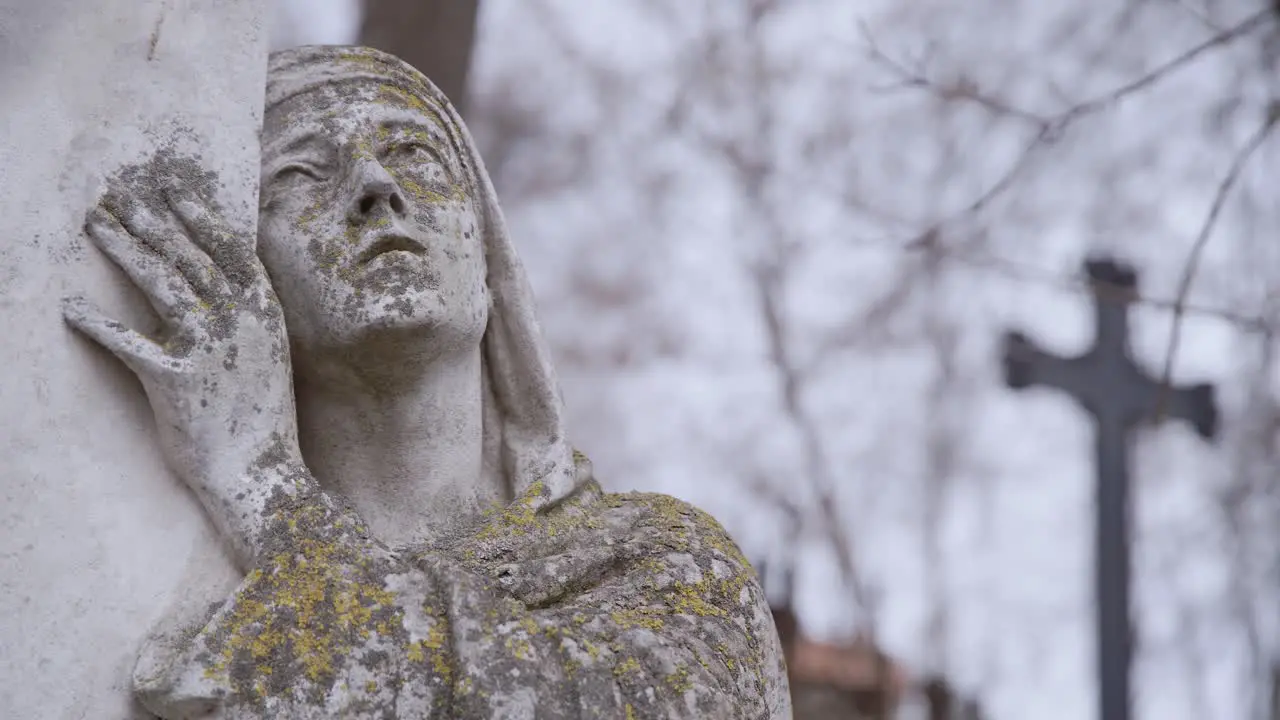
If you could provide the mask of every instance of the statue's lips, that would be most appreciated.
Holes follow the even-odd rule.
[[[387,233],[374,236],[357,258],[357,263],[362,266],[366,265],[378,257],[391,253],[405,253],[421,258],[426,256],[426,248],[424,244],[404,234]]]

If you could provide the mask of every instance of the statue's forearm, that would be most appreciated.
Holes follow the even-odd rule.
[[[251,467],[241,471],[230,470],[222,472],[216,481],[199,481],[190,483],[208,514],[233,553],[236,563],[244,573],[259,565],[265,538],[265,529],[269,501],[278,494],[290,492],[288,478],[293,473],[286,467],[273,467],[264,468]]]
[[[359,518],[323,492],[293,446],[276,437],[258,450],[252,459],[221,458],[198,477],[187,479],[233,552],[238,565],[246,572],[260,566],[263,555],[292,548],[303,535],[354,533],[360,526]],[[343,541],[350,542],[356,539],[343,537]],[[312,522],[302,522],[302,518],[310,518]]]

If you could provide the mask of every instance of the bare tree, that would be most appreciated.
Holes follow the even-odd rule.
[[[468,79],[480,0],[364,0],[364,16],[359,35],[360,44],[382,49],[405,60],[428,76],[466,117]]]
[[[716,271],[735,279],[721,319],[745,337],[738,355],[757,363],[759,423],[687,430],[686,447],[663,435],[672,464],[724,468],[788,531],[818,539],[834,558],[847,595],[829,600],[860,618],[860,632],[912,660],[925,695],[947,685],[954,696],[1000,692],[1035,669],[997,660],[1009,635],[988,629],[982,652],[972,650],[974,607],[998,592],[964,586],[969,565],[997,557],[986,539],[1000,458],[982,449],[981,419],[992,412],[995,366],[990,347],[1021,293],[1064,299],[1088,292],[1072,271],[1088,245],[1138,257],[1152,279],[1137,307],[1166,328],[1158,368],[1167,384],[1207,322],[1226,327],[1250,365],[1231,382],[1242,402],[1230,407],[1230,468],[1213,480],[1203,520],[1230,566],[1228,588],[1211,600],[1185,601],[1169,583],[1169,606],[1202,629],[1199,638],[1148,646],[1146,655],[1181,666],[1188,699],[1199,686],[1209,715],[1218,697],[1205,680],[1217,635],[1241,638],[1261,719],[1280,638],[1264,610],[1277,596],[1275,452],[1277,404],[1273,340],[1280,275],[1267,270],[1266,224],[1280,221],[1266,170],[1277,116],[1267,79],[1277,29],[1273,8],[1259,0],[1198,0],[1044,7],[994,0],[962,6],[940,2],[893,4],[861,15],[840,2],[624,2],[629,33],[650,25],[667,44],[641,64],[627,64],[583,39],[577,7],[544,0],[523,6],[518,26],[554,71],[534,77],[516,65],[488,77],[476,99],[476,123],[516,221],[541,206],[592,197],[592,214],[573,228],[530,223],[532,242],[554,258],[546,317],[564,365],[571,407],[577,381],[591,400],[576,411],[595,429],[602,466],[643,473],[655,456],[634,451],[641,425],[619,432],[619,404],[656,415],[667,410],[612,390],[647,373],[712,364],[699,344],[710,326],[692,327],[671,258],[691,243],[723,259]],[[882,564],[891,498],[912,497],[916,583]],[[865,388],[867,374],[909,372],[915,394],[897,404],[862,395],[875,418],[855,417],[831,402],[845,384]],[[682,234],[669,209],[696,183],[726,194],[723,225],[701,236]],[[915,641],[883,637],[884,597],[904,583],[928,598]],[[1150,558],[1170,558],[1169,579],[1185,572],[1180,542],[1207,553],[1198,535],[1152,534]],[[1151,196],[1132,179],[1179,175],[1177,200]],[[1195,209],[1172,236],[1164,217],[1178,201]],[[595,193],[612,173],[626,177],[632,195]],[[807,298],[839,277],[818,312]],[[988,573],[991,583],[1016,581],[1017,569]],[[952,662],[963,641],[965,663]],[[586,107],[573,117],[561,105]]]

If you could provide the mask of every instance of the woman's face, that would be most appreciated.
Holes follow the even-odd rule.
[[[268,110],[264,126],[258,251],[282,303],[291,340],[300,349],[342,348],[387,331],[426,332],[443,343],[478,344],[486,326],[489,301],[486,288],[484,248],[468,176],[440,114],[421,100],[389,86],[369,82],[320,88],[287,100]]]

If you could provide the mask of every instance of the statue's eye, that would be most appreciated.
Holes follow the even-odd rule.
[[[321,169],[309,164],[295,162],[284,166],[275,173],[273,180],[292,180],[301,178],[305,178],[314,181],[320,181],[325,179],[325,175]]]
[[[390,154],[399,158],[414,160],[438,160],[433,149],[424,143],[413,141],[407,142],[398,143],[390,148]]]

